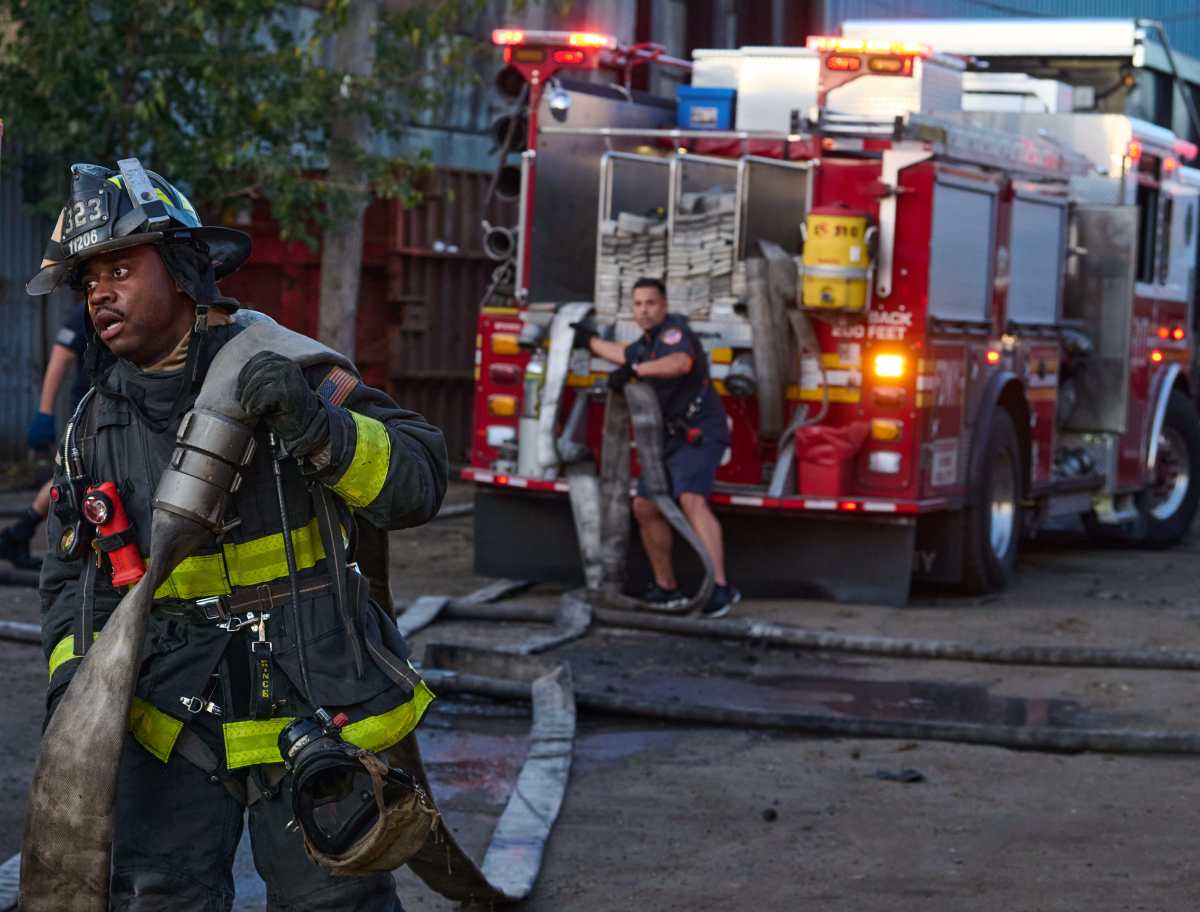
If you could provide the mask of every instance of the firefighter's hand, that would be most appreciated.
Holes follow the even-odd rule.
[[[607,382],[607,387],[609,391],[616,392],[622,392],[627,383],[636,376],[633,365],[627,364],[623,364],[615,369],[608,375]]]
[[[569,324],[570,328],[574,329],[575,333],[572,344],[573,349],[581,348],[590,350],[590,344],[591,340],[599,335],[595,325],[593,318],[591,314],[579,321]]]
[[[28,449],[35,451],[47,450],[53,447],[56,441],[56,432],[54,415],[38,411],[32,418],[27,433],[27,443]]]
[[[300,457],[307,455],[325,443],[329,436],[329,418],[319,398],[309,385],[299,365],[292,360],[274,352],[259,352],[242,367],[238,377],[237,389],[241,406],[248,414],[262,418],[278,436],[290,454]]]

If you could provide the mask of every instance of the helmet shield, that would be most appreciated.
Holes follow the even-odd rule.
[[[217,279],[234,272],[250,253],[250,238],[242,232],[227,228],[203,226],[192,204],[183,193],[153,171],[146,171],[135,158],[121,161],[119,172],[100,165],[82,163],[71,166],[71,191],[46,247],[39,272],[28,283],[27,292],[32,295],[48,294],[65,281],[70,282],[79,265],[93,256],[144,243],[157,243],[167,239],[188,241],[210,256]]]

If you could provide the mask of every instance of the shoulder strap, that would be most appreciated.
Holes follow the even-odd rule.
[[[64,440],[64,449],[76,464],[69,474],[74,492],[79,492],[94,474],[95,438],[98,422],[93,389],[79,403]],[[94,629],[94,612],[98,554],[89,548],[83,552],[82,559],[84,563],[81,579],[82,588],[74,633],[73,654],[78,657],[84,656],[92,644]],[[81,517],[79,523],[81,533],[83,522]],[[91,452],[85,451],[85,446],[90,446]],[[80,436],[80,424],[83,432]]]

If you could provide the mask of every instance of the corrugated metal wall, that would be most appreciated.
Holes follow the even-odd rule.
[[[37,407],[48,349],[71,303],[71,294],[63,291],[44,298],[30,298],[23,288],[39,263],[52,226],[47,219],[31,216],[22,204],[17,151],[6,146],[0,171],[0,460],[20,459],[26,455],[25,437],[29,421]],[[61,405],[57,429],[63,429]],[[69,376],[62,386],[70,388]]]
[[[931,18],[1012,18],[1016,17],[1145,18],[1162,20],[1173,48],[1200,57],[1200,9],[1186,0],[1139,0],[1135,3],[1125,0],[1004,0],[998,3],[987,0],[824,0],[824,31],[836,34],[844,20],[865,18],[904,19]]]
[[[490,175],[475,172],[439,170],[420,207],[408,210],[396,207],[395,244],[388,263],[388,298],[392,316],[387,325],[389,391],[401,405],[421,412],[443,428],[452,462],[466,462],[469,449],[473,396],[474,342],[479,302],[490,282],[495,263],[482,254],[480,220],[486,217],[492,225],[514,225],[513,206],[494,202],[486,210],[482,205]]]
[[[380,201],[368,208],[356,337],[356,362],[368,382],[386,389],[403,407],[415,410],[443,429],[452,462],[465,462],[469,448],[473,397],[474,340],[479,304],[496,265],[482,253],[481,218],[505,227],[515,224],[514,206],[495,202],[485,209],[482,203],[491,174],[437,168],[423,191],[422,204],[409,210],[392,201]],[[300,332],[316,335],[320,276],[320,255],[301,244],[283,243],[265,205],[257,208],[250,224],[238,226],[252,234],[255,246],[250,262],[221,285],[225,292]]]

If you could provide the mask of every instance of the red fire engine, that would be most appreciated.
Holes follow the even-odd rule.
[[[1195,405],[1193,304],[1200,174],[1187,166],[1197,149],[1162,128],[1117,114],[962,110],[964,61],[912,42],[816,37],[806,47],[696,52],[691,86],[676,103],[629,88],[632,67],[664,61],[660,47],[625,48],[603,35],[497,31],[527,124],[516,186],[521,196],[512,298],[486,300],[478,324],[473,448],[464,477],[476,482],[476,568],[481,574],[565,581],[580,579],[580,562],[562,469],[536,445],[549,427],[560,429],[576,396],[587,396],[586,444],[601,450],[604,363],[575,350],[563,379],[546,374],[554,360],[539,332],[565,304],[590,301],[621,342],[636,338],[624,292],[641,271],[665,278],[671,310],[686,312],[709,355],[711,374],[729,415],[733,440],[712,499],[723,523],[731,577],[749,594],[829,597],[903,605],[912,579],[985,591],[1004,586],[1013,571],[1019,540],[1052,523],[1081,520],[1096,534],[1150,546],[1172,545],[1188,532],[1200,494],[1200,426]],[[755,301],[749,261],[782,257],[795,292]],[[681,126],[681,105],[713,107],[699,114],[703,129]],[[644,556],[634,553],[629,574],[645,577]],[[664,60],[686,76],[687,62]]]

